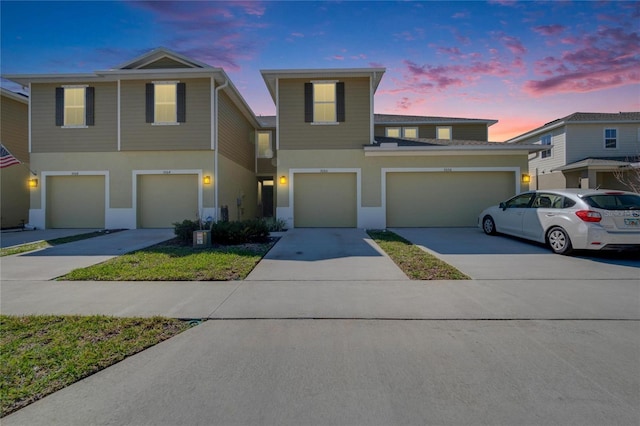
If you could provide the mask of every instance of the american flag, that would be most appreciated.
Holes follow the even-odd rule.
[[[8,167],[15,164],[20,164],[21,162],[10,153],[9,152],[4,146],[0,144],[0,151],[1,155],[0,168],[3,168]]]

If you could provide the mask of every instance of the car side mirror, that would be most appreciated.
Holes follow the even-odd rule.
[[[500,202],[499,206],[503,211],[506,210],[507,207],[505,203],[504,202]]]

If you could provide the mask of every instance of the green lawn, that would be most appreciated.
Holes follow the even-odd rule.
[[[133,281],[212,281],[241,280],[246,277],[272,246],[274,242],[258,244],[247,244],[235,246],[222,246],[204,249],[197,249],[178,245],[175,240],[114,258],[104,263],[81,269],[75,270],[59,279],[64,280]]]
[[[183,321],[164,318],[118,318],[99,316],[84,317],[78,316],[29,316],[21,317],[0,315],[0,414],[4,416],[123,359],[171,337],[188,328],[189,324]]]
[[[109,233],[117,232],[117,230],[113,231],[98,231],[54,239],[15,246],[0,249],[0,257],[28,252],[40,249],[47,248],[62,244],[96,237],[108,234]]]
[[[389,256],[402,270],[410,279],[421,280],[463,280],[470,278],[452,266],[430,254],[398,235],[392,232],[384,230],[368,230],[367,233]]]

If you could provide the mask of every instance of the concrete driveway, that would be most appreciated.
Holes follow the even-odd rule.
[[[12,280],[49,280],[54,279],[75,269],[85,267],[102,262],[125,253],[153,245],[174,237],[173,229],[136,229],[123,231],[88,239],[60,245],[45,249],[12,256],[7,256],[0,258],[0,279],[4,282]]]
[[[288,230],[246,279],[250,281],[298,281],[321,280],[327,281],[374,280],[409,280],[406,276],[395,264],[368,236],[364,230],[347,228],[313,229],[300,228]]]
[[[581,252],[574,256],[563,256],[554,254],[546,247],[540,244],[502,235],[487,236],[479,228],[398,228],[393,231],[459,269],[474,279],[509,280],[540,280],[551,279],[558,280],[583,279],[587,280],[600,279],[608,280],[619,279],[640,279],[640,260],[627,256],[618,256],[614,253],[599,253]]]
[[[0,233],[0,247],[5,248],[24,244],[50,240],[60,238],[83,234],[98,231],[101,229],[53,229],[39,230],[18,230],[4,231]]]

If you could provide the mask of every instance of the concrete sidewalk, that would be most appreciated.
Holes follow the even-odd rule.
[[[55,279],[75,269],[85,267],[102,262],[125,253],[147,247],[175,237],[172,229],[137,229],[123,231],[88,239],[78,241],[18,255],[0,257],[0,279],[3,283],[9,281],[35,280],[39,281]]]
[[[119,316],[162,316],[182,318],[241,319],[325,318],[376,319],[610,319],[640,320],[640,280],[619,279],[615,280],[564,280],[546,281],[538,280],[416,281],[402,280],[337,282],[333,281],[308,281],[302,282],[280,281],[253,282],[249,281],[221,282],[80,282],[58,281],[10,281],[2,283],[1,311],[5,314],[19,315],[32,314],[99,314]]]

